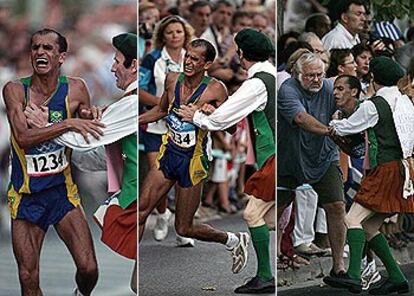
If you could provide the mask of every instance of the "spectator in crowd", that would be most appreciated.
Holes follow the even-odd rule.
[[[227,0],[218,0],[213,9],[212,18],[212,22],[200,37],[211,42],[216,49],[218,54],[218,59],[212,66],[209,71],[209,75],[225,82],[230,81],[233,77],[233,71],[230,67],[231,59],[236,53],[233,47],[233,35],[231,32],[231,21],[235,8],[233,4]]]
[[[305,48],[309,50],[311,52],[313,52],[313,48],[306,42],[294,41],[289,44],[282,52],[278,54],[277,60],[278,68],[278,73],[282,72],[287,70],[288,65],[288,61],[292,54],[301,48]],[[279,86],[284,80],[279,82],[277,82]],[[290,69],[293,69],[293,65],[291,65]],[[290,79],[290,75],[289,73],[289,77]]]
[[[291,31],[289,32],[284,34],[279,37],[277,44],[277,50],[278,52],[282,52],[288,45],[290,43],[296,41],[298,41],[298,39],[301,34],[295,31]]]
[[[269,21],[266,15],[262,13],[258,12],[253,15],[253,27],[258,30],[261,31],[266,32],[266,29],[267,31]]]
[[[396,61],[400,64],[406,69],[408,69],[410,62],[414,57],[414,40],[412,40],[401,47],[396,49],[395,53],[395,57]]]
[[[341,1],[342,5],[339,11],[340,18],[338,24],[330,31],[323,37],[322,41],[324,46],[327,50],[331,50],[333,48],[350,48],[361,42],[358,35],[364,28],[365,21],[366,15],[366,11],[363,0],[347,0],[345,1]]]
[[[326,72],[326,77],[335,79],[337,75],[348,75],[355,76],[357,75],[356,70],[356,63],[353,55],[350,49],[332,49],[330,52],[330,63],[329,67]]]
[[[192,27],[194,28],[196,37],[200,37],[207,29],[211,24],[212,20],[211,21],[212,7],[211,2],[203,0],[202,0],[194,2],[189,9],[191,14],[190,17],[189,21]]]
[[[187,20],[189,20],[191,15],[190,9],[191,5],[196,1],[194,0],[177,0],[176,3],[178,14],[182,17]]]
[[[331,29],[331,21],[328,15],[327,15],[323,13],[317,13],[309,16],[306,21],[305,26],[305,32],[311,32],[315,33],[321,40]]]
[[[155,28],[156,23],[160,20],[160,13],[157,7],[151,2],[145,3],[140,3],[139,8],[140,13],[139,14],[139,57],[142,58],[150,50],[151,46],[151,42],[152,34]]]
[[[313,52],[317,54],[324,62],[327,68],[330,63],[330,58],[328,53],[325,49],[321,40],[317,35],[311,32],[304,32],[299,36],[298,41],[301,41],[306,42],[311,45],[312,49],[313,47]]]
[[[369,97],[373,95],[373,90],[369,92],[369,88],[371,81],[371,73],[369,67],[370,60],[374,57],[374,53],[370,46],[361,43],[354,46],[351,51],[355,59],[356,64],[356,68],[357,78],[360,80],[362,88],[362,97]]]
[[[237,33],[238,32],[244,28],[251,27],[252,27],[253,22],[251,14],[247,12],[243,11],[236,11],[233,16],[232,21],[232,30],[233,34]]]
[[[263,6],[262,6],[264,2],[263,0],[243,0],[241,7],[241,9],[250,13],[254,13],[263,11]]]

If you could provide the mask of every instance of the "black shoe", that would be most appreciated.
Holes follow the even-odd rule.
[[[265,281],[260,278],[256,276],[243,285],[237,288],[236,288],[234,292],[240,294],[267,294],[274,293],[275,291],[275,279],[273,278],[267,281]]]
[[[369,290],[369,294],[372,295],[389,295],[395,292],[399,294],[404,294],[409,292],[409,286],[407,281],[405,281],[401,283],[395,284],[397,283],[392,283],[389,279],[385,279],[387,280],[381,282],[374,286]]]
[[[362,285],[361,280],[358,280],[350,278],[348,274],[343,271],[340,271],[340,272],[336,274],[331,269],[330,275],[326,277],[323,278],[324,283],[325,283],[330,286],[336,288],[348,289],[351,293],[358,294],[362,292]]]

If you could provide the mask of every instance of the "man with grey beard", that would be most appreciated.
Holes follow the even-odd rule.
[[[343,187],[341,173],[339,166],[339,159],[338,148],[329,136],[330,132],[328,126],[330,119],[336,109],[333,93],[333,82],[324,78],[325,74],[324,63],[316,53],[305,53],[297,61],[293,70],[293,77],[284,82],[279,90],[277,103],[278,123],[278,191],[277,195],[278,219],[286,207],[293,201],[295,189],[305,183],[310,184],[318,195],[319,202],[327,212],[328,233],[333,255],[333,267],[329,275],[340,278],[344,273],[343,251],[345,240],[344,215],[345,215]]]

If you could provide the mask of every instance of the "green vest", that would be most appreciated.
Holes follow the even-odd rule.
[[[266,72],[258,72],[252,78],[259,78],[265,85],[267,93],[267,103],[263,111],[255,111],[249,115],[249,119],[254,150],[257,164],[260,169],[263,166],[269,157],[275,154],[275,80],[275,76]]]
[[[137,142],[137,134],[132,134],[128,136],[121,139],[120,142],[122,146],[122,153],[125,158],[122,179],[121,192],[118,198],[120,206],[124,209],[128,207],[132,203],[137,200]]]
[[[378,165],[394,160],[399,160],[403,158],[402,150],[395,126],[392,112],[388,103],[383,97],[377,96],[370,99],[374,104],[377,110],[379,117],[378,123],[372,128],[368,128],[369,155],[370,167],[373,168]]]

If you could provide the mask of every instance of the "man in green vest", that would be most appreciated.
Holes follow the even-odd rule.
[[[257,258],[258,266],[256,276],[240,287],[236,288],[235,293],[250,294],[275,293],[275,284],[272,272],[269,246],[270,240],[269,229],[274,229],[275,223],[275,114],[275,78],[276,68],[267,60],[274,55],[274,48],[270,39],[264,33],[248,28],[241,31],[234,37],[241,66],[248,71],[248,78],[232,96],[216,109],[210,105],[205,105],[199,110],[194,106],[182,106],[178,114],[186,121],[192,121],[195,125],[207,130],[224,130],[231,127],[244,118],[248,117],[250,124],[256,160],[259,169],[246,183],[245,192],[251,196],[243,215],[246,222],[248,224]]]
[[[361,292],[361,261],[364,247],[367,241],[369,246],[384,264],[389,277],[371,288],[368,294],[375,295],[389,295],[396,292],[401,294],[410,292],[408,282],[401,269],[391,253],[388,243],[384,236],[378,231],[385,219],[397,213],[414,213],[413,167],[412,158],[414,147],[414,107],[410,99],[401,93],[397,86],[397,82],[404,75],[404,71],[396,62],[389,58],[380,56],[373,59],[370,63],[370,69],[373,74],[373,85],[376,95],[360,104],[359,108],[347,119],[333,120],[330,124],[334,134],[340,136],[345,136],[359,133],[366,130],[368,137],[368,155],[365,167],[368,171],[361,183],[361,187],[354,198],[354,202],[345,218],[345,223],[347,227],[347,238],[350,250],[350,257],[348,270],[339,277],[328,277],[324,278],[325,283],[336,288],[343,288],[355,293]]]

